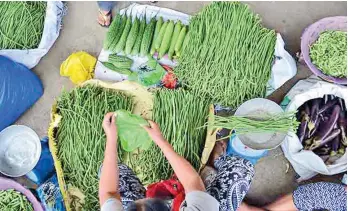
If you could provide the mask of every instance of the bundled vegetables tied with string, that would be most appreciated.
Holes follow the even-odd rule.
[[[256,133],[271,132],[275,132],[286,133],[290,131],[295,133],[300,123],[296,120],[295,113],[297,112],[283,112],[285,113],[273,114],[268,114],[268,113],[256,115],[240,116],[234,116],[224,117],[215,115],[211,123],[206,123],[205,126],[208,126],[208,124],[211,124],[212,128],[223,128],[231,130],[235,130],[237,134]]]
[[[33,49],[39,46],[44,28],[44,23],[46,12],[46,2],[27,2],[17,1],[13,2],[9,1],[2,1],[0,4],[0,45],[0,49]]]

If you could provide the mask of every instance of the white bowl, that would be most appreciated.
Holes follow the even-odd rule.
[[[30,128],[26,126],[22,125],[13,125],[6,128],[0,132],[0,172],[8,176],[12,177],[16,177],[23,176],[34,168],[38,161],[40,157],[41,151],[41,145],[40,140],[37,134]]]

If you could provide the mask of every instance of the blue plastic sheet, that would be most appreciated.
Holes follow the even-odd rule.
[[[23,65],[15,62],[3,56],[0,56],[0,131],[13,123],[28,109],[42,96],[43,92],[43,87],[41,82],[39,78],[29,69]]]

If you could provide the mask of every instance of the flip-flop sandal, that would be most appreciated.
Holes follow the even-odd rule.
[[[104,21],[105,23],[110,16],[110,23],[107,25],[102,25],[98,20],[98,24],[103,27],[108,28],[110,25],[112,21],[112,11],[107,12],[109,13],[104,14],[103,11],[99,10],[99,14],[100,14]]]

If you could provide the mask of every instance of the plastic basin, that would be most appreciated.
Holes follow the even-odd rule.
[[[347,16],[335,16],[331,17],[324,18],[314,23],[305,29],[302,35],[301,40],[301,50],[304,60],[309,68],[314,74],[327,81],[332,82],[338,84],[347,84],[347,78],[338,78],[326,75],[312,63],[309,55],[310,47],[318,38],[321,32],[328,30],[347,31]]]

